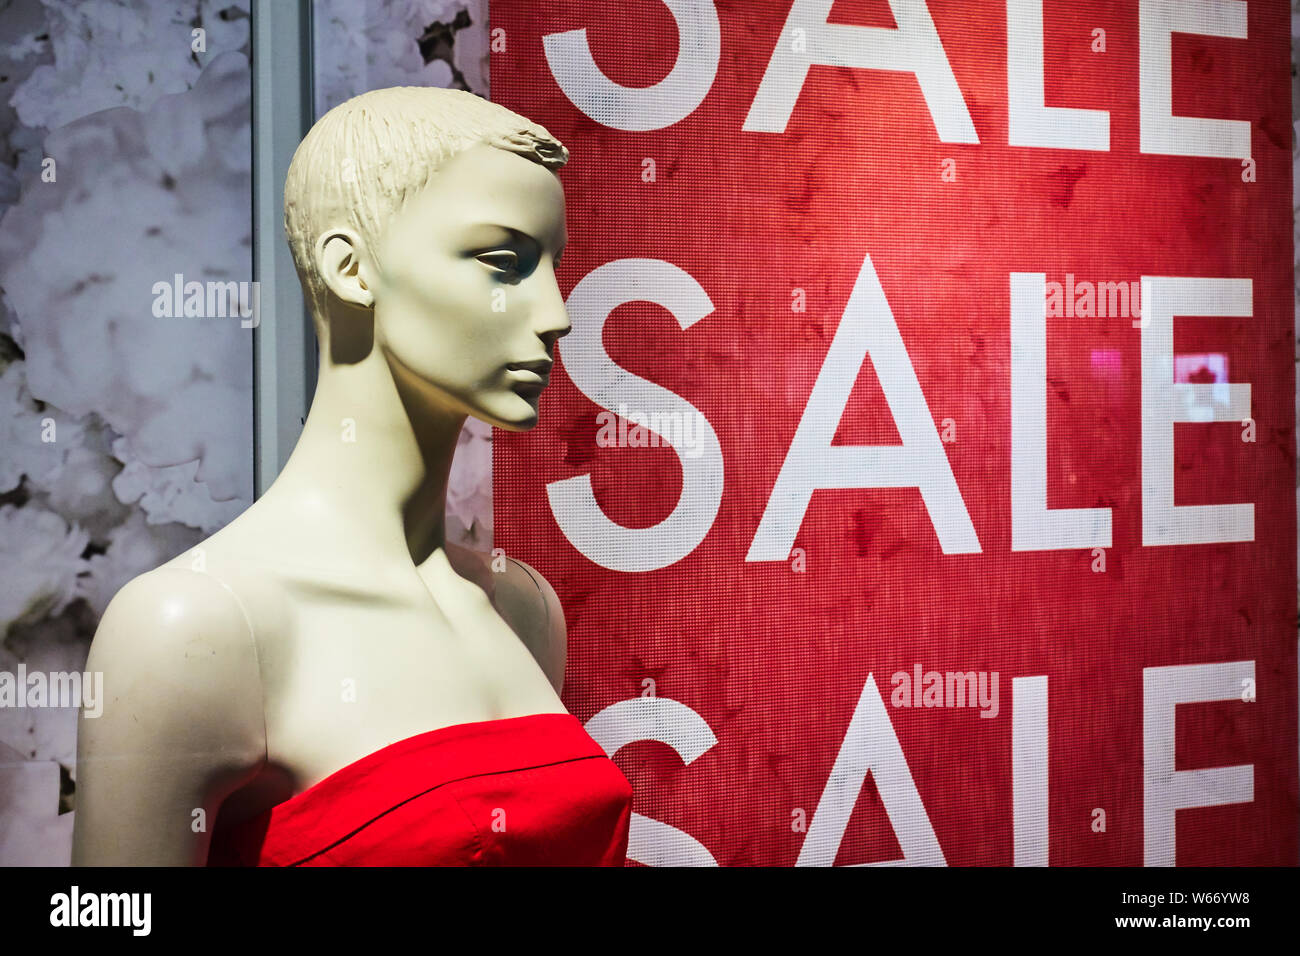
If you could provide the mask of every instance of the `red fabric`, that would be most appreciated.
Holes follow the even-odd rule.
[[[629,782],[571,714],[543,714],[449,726],[399,741],[347,766],[257,818],[213,835],[209,865],[239,866],[624,865],[627,846],[632,792]]]

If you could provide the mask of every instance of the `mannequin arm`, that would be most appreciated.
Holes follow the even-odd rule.
[[[103,709],[99,717],[79,716],[76,797],[72,859],[73,865],[204,865],[217,812],[225,797],[252,777],[265,759],[266,743],[257,653],[246,617],[235,595],[211,575],[164,567],[133,580],[110,602],[92,643],[86,670],[103,672]]]

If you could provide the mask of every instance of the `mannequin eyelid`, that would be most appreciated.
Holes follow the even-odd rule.
[[[479,250],[469,254],[474,258],[481,260],[496,257],[510,257],[516,264],[520,258],[517,251],[512,249],[501,247],[493,247],[486,249]]]
[[[505,227],[499,227],[509,235],[496,241],[476,244],[470,251],[470,255],[482,255],[490,252],[507,250],[513,252],[521,258],[526,258],[531,253],[540,252],[541,244],[534,238],[526,233]]]

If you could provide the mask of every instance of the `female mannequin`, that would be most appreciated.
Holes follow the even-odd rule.
[[[563,191],[556,173],[568,154],[542,127],[471,94],[428,87],[368,92],[328,112],[305,137],[290,166],[285,193],[286,228],[322,348],[318,386],[300,440],[274,485],[246,513],[192,551],[130,582],[109,605],[92,645],[86,669],[105,673],[105,712],[80,722],[74,864],[202,865],[210,862],[263,863],[624,862],[631,790],[561,703],[566,634],[562,609],[547,582],[520,561],[499,561],[446,544],[443,523],[446,483],[458,435],[467,414],[515,432],[533,427],[556,343],[570,328],[554,271],[566,241]],[[351,833],[399,805],[407,828],[364,839]],[[467,787],[506,781],[486,796]],[[438,831],[408,838],[412,825]]]

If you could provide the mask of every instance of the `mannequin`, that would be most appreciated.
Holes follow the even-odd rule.
[[[202,865],[213,862],[226,833],[243,832],[235,863],[624,863],[631,789],[560,701],[567,644],[563,612],[552,588],[531,567],[454,547],[444,540],[444,493],[458,434],[469,414],[512,432],[533,427],[557,341],[570,327],[554,272],[566,241],[564,195],[557,173],[568,153],[544,128],[470,93],[432,88],[397,88],[366,93],[329,111],[307,134],[291,162],[285,189],[285,225],[321,347],[319,382],[299,441],[277,480],[250,509],[199,547],[128,583],[109,605],[92,644],[87,669],[105,673],[105,711],[79,723],[74,865]],[[401,803],[407,829],[334,843]],[[411,825],[437,829],[456,816],[460,831],[421,835],[421,848],[402,845]],[[528,834],[512,823],[543,806],[552,814]],[[479,801],[492,820],[473,819],[482,782],[508,782]],[[332,839],[307,846],[328,829]]]

